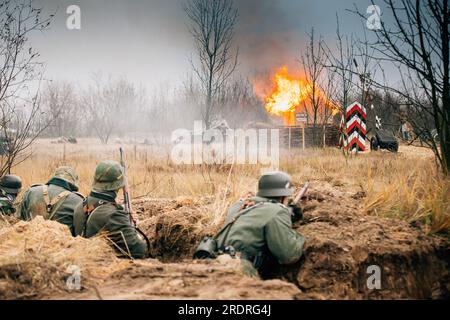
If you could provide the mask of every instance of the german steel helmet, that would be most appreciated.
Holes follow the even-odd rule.
[[[273,172],[268,172],[262,175],[259,180],[257,196],[264,197],[277,197],[290,196],[294,193],[294,189],[291,183],[292,179],[289,175],[283,172],[279,171],[275,171]]]
[[[56,178],[63,180],[74,186],[76,191],[79,189],[79,179],[78,175],[74,169],[72,167],[68,166],[61,166],[56,169],[54,173],[53,177]]]
[[[22,185],[22,181],[20,177],[15,175],[9,174],[0,178],[0,188],[3,190],[7,193],[12,194],[17,194],[21,191]]]
[[[94,178],[93,189],[101,191],[115,191],[125,186],[125,180],[122,167],[118,162],[111,160],[107,160],[99,163],[96,168]]]

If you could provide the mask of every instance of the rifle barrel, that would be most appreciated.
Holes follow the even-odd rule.
[[[297,204],[306,193],[309,187],[309,182],[306,182],[304,185],[304,186],[296,196],[293,201],[294,204]]]
[[[126,172],[126,166],[124,158],[124,152],[122,147],[120,147],[120,162],[123,169],[123,172],[125,183],[123,190],[123,192],[125,208],[127,212],[130,216],[130,219],[133,223],[132,214],[131,200],[130,198],[129,191],[128,178]]]

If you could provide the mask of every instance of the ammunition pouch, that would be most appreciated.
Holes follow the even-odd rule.
[[[218,246],[217,241],[215,238],[211,237],[204,237],[198,246],[194,253],[193,258],[196,259],[214,259],[217,257],[218,253]]]

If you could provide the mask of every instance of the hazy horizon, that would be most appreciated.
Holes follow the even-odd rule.
[[[118,0],[72,1],[37,0],[36,4],[42,6],[46,14],[57,11],[50,28],[44,32],[32,35],[31,43],[41,54],[40,60],[45,63],[45,79],[69,81],[82,84],[89,80],[93,73],[115,76],[123,76],[133,83],[141,84],[150,89],[162,86],[173,86],[182,82],[192,71],[188,58],[194,54],[193,40],[187,29],[187,21],[183,8],[184,0],[165,1],[159,0],[146,1],[136,0],[127,2]],[[312,2],[308,1],[241,0],[234,2],[240,12],[235,32],[235,43],[239,48],[239,65],[238,72],[246,76],[285,65],[291,68],[300,68],[298,61],[301,50],[305,45],[307,34],[313,27],[317,35],[321,35],[332,44],[335,37],[336,27],[336,13],[340,16],[342,33],[357,32],[363,28],[360,19],[346,10],[353,7],[354,0],[334,1],[321,0]],[[67,15],[66,10],[69,5],[78,5],[81,10],[81,30],[69,30],[66,26]],[[358,6],[363,12],[372,1],[359,1]]]

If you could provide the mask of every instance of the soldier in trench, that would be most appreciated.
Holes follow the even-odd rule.
[[[23,220],[27,221],[31,220],[37,216],[41,216],[45,219],[56,221],[67,226],[72,234],[74,233],[73,226],[73,216],[74,208],[83,201],[83,195],[78,193],[79,187],[79,178],[77,173],[72,167],[66,166],[61,166],[56,169],[53,175],[46,184],[40,184],[32,185],[25,193],[20,206],[20,212],[19,217]]]
[[[224,226],[215,237],[218,252],[240,257],[242,270],[249,276],[264,276],[264,271],[270,265],[276,264],[283,265],[290,265],[299,261],[303,253],[303,248],[305,241],[304,236],[292,229],[292,224],[302,218],[302,209],[298,206],[289,204],[295,189],[291,185],[291,178],[287,173],[277,171],[264,174],[259,178],[257,195],[240,200],[232,205],[228,211]]]
[[[76,236],[82,236],[88,238],[101,234],[105,234],[110,241],[112,246],[123,256],[134,259],[137,258],[145,258],[149,256],[149,249],[145,240],[135,227],[131,223],[129,215],[125,212],[124,207],[116,201],[118,193],[125,185],[125,179],[122,167],[119,163],[111,160],[107,160],[99,163],[95,171],[94,180],[91,191],[87,198],[75,208],[74,219],[74,231]]]

